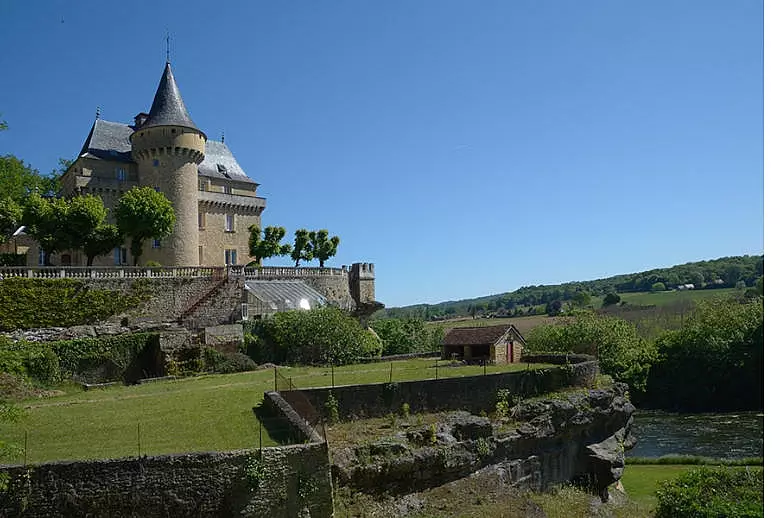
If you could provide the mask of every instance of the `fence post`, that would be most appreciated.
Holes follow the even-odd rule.
[[[277,369],[276,365],[274,368],[274,391],[277,392],[278,392]]]
[[[483,360],[483,375],[486,375],[486,369],[487,361],[485,360]]]
[[[141,456],[141,447],[140,428],[140,422],[138,422],[137,425],[137,433],[138,453],[138,457],[140,460]]]
[[[438,380],[438,359],[436,359],[435,364],[435,379]]]
[[[288,377],[289,385],[289,390],[292,391],[293,389],[292,377],[290,377],[289,379]]]
[[[334,366],[332,362],[331,367],[331,387],[333,388],[335,385]]]
[[[25,430],[24,439],[24,463],[25,467],[27,465],[28,451],[28,432],[29,431]]]
[[[392,383],[393,375],[393,363],[391,360],[390,365],[390,383]]]

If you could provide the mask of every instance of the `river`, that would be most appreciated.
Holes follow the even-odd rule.
[[[691,455],[720,458],[738,458],[763,456],[763,412],[741,412],[706,414],[676,414],[663,412],[638,410],[634,416],[633,434],[637,439],[637,445],[626,454],[631,457],[657,457],[670,454]]]

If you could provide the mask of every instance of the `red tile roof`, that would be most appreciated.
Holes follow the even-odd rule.
[[[441,345],[492,345],[507,332],[510,328],[514,329],[519,334],[514,326],[510,324],[499,325],[478,327],[456,328],[451,329],[445,336]]]

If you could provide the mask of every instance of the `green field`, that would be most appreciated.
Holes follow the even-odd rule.
[[[690,304],[697,301],[736,296],[740,295],[743,291],[730,288],[722,289],[678,291],[620,293],[621,301],[634,306],[655,306],[659,308]],[[554,322],[556,318],[538,314],[527,316],[520,316],[508,318],[480,318],[462,317],[456,319],[432,322],[427,325],[441,327],[447,330],[458,327],[480,327],[507,324],[512,324],[523,334],[540,325]],[[603,301],[603,297],[592,297],[590,307],[594,309],[600,309]],[[624,310],[616,314],[630,320],[637,315],[632,315],[632,310]],[[537,307],[538,311],[544,311],[544,304]],[[640,313],[644,310],[635,310],[634,313]]]
[[[0,437],[23,448],[26,436],[28,463],[67,459],[113,458],[139,455],[147,455],[182,452],[215,451],[257,447],[259,426],[251,408],[262,400],[262,392],[274,389],[274,370],[267,369],[230,375],[211,375],[125,387],[121,386],[83,392],[74,392],[51,398],[24,401],[25,416],[20,422],[0,424]],[[336,367],[334,377],[337,385],[390,382],[391,362]],[[392,363],[392,381],[400,381],[433,378],[437,375],[436,359],[416,359]],[[278,371],[300,388],[331,385],[331,369],[308,367],[284,368],[280,367]],[[445,367],[440,361],[438,377],[451,377],[483,374],[482,366]],[[487,374],[529,368],[526,364],[487,366]],[[1,462],[22,462],[26,456],[21,452],[13,458],[6,458]],[[274,443],[263,431],[263,445],[270,445]],[[530,368],[550,367],[541,363]]]
[[[722,289],[697,290],[683,291],[644,292],[630,293],[620,293],[621,300],[629,304],[646,306],[647,305],[664,306],[679,303],[683,301],[695,301],[736,296],[740,295],[744,291],[731,288],[726,288]],[[598,304],[600,306],[603,299],[599,297]]]

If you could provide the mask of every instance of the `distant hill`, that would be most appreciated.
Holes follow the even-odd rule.
[[[740,285],[753,286],[764,273],[764,255],[752,256],[744,255],[694,262],[663,268],[587,281],[572,282],[554,285],[525,286],[511,292],[468,299],[442,302],[437,304],[422,304],[400,307],[388,308],[377,314],[374,318],[392,318],[415,317],[432,320],[483,313],[499,316],[514,316],[538,312],[538,306],[550,303],[581,300],[587,296],[600,297],[610,293],[623,293],[646,292],[662,289],[675,289],[679,286],[693,285],[693,290],[734,287]]]

